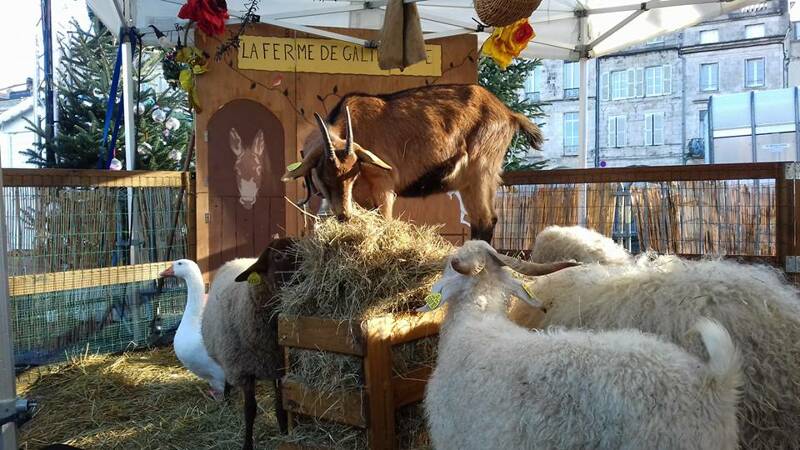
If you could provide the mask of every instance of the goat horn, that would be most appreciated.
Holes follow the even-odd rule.
[[[347,129],[346,146],[346,150],[350,153],[354,152],[353,145],[353,133],[351,117],[349,107],[345,107],[346,117],[346,125]]]
[[[453,257],[450,262],[451,267],[457,272],[464,275],[471,276],[475,276],[483,270],[483,265],[472,264],[468,264],[464,263],[461,259]]]
[[[493,253],[493,258],[501,264],[509,267],[517,272],[525,275],[534,276],[544,275],[558,271],[567,268],[579,265],[579,263],[570,261],[549,263],[536,263],[524,261],[520,259],[497,253]]]
[[[336,162],[337,158],[335,154],[335,150],[333,144],[328,128],[323,119],[318,113],[314,113],[314,115],[324,139],[326,147],[325,152],[328,158]]]

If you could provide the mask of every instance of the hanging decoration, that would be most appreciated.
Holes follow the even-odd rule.
[[[189,0],[179,9],[178,17],[190,21],[188,28],[193,23],[208,36],[218,36],[224,34],[225,22],[229,17],[226,0]]]
[[[530,41],[535,37],[535,33],[527,18],[523,18],[505,27],[496,27],[490,36],[484,43],[481,50],[484,55],[492,58],[502,70],[505,70],[511,62],[513,58],[517,57],[527,46]]]

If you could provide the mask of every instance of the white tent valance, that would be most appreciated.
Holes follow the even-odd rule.
[[[582,57],[595,57],[605,55],[663,34],[670,33],[749,5],[762,2],[751,0],[650,0],[645,2],[629,0],[544,0],[530,18],[537,36],[522,56],[554,59],[577,60]],[[377,29],[381,27],[386,0],[365,1],[271,0],[260,3],[257,13],[261,16],[261,21],[313,33],[312,27],[333,27]],[[148,25],[154,25],[163,31],[174,30],[174,24],[183,22],[176,15],[184,2],[180,0],[88,0],[89,5],[101,21],[115,32],[123,25],[122,17],[130,17],[128,25],[149,32]],[[480,42],[487,38],[489,29],[482,32],[474,20],[478,17],[471,0],[405,0],[417,3],[422,19],[423,30],[432,38],[447,35],[478,32]],[[244,13],[246,0],[228,0],[233,24]],[[148,34],[149,41],[154,44],[153,34]]]

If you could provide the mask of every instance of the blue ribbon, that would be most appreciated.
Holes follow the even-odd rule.
[[[123,107],[122,102],[115,102],[117,92],[119,84],[120,74],[122,62],[122,47],[126,34],[131,44],[131,54],[135,53],[138,36],[133,28],[127,30],[123,29],[120,30],[120,42],[117,53],[107,104],[107,108],[104,123],[102,141],[102,148],[106,154],[105,160],[101,157],[98,163],[98,169],[110,169],[111,160],[114,158],[114,145],[117,140],[120,127],[123,121]],[[109,141],[109,132],[113,113],[116,105],[116,114],[114,118],[114,128],[111,134],[111,140]]]

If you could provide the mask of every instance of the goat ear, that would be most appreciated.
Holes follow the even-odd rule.
[[[524,284],[520,280],[514,279],[510,282],[512,283],[512,288],[511,292],[513,295],[527,303],[529,305],[537,309],[542,307],[542,302],[535,297],[528,286]]]
[[[385,170],[392,170],[392,167],[382,160],[376,155],[368,150],[365,149],[356,144],[355,143],[354,147],[358,160],[363,163],[370,164],[376,166]]]
[[[241,139],[238,132],[234,127],[229,130],[229,144],[231,150],[237,157],[241,155],[243,151]]]
[[[322,153],[321,149],[313,150],[306,156],[303,159],[300,163],[293,163],[287,167],[287,172],[281,177],[281,181],[287,182],[308,175],[311,171],[311,169],[315,167]]]

